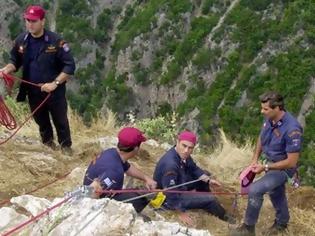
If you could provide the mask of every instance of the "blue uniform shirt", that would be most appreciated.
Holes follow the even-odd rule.
[[[266,156],[267,160],[273,162],[277,162],[283,160],[287,158],[287,153],[293,153],[300,152],[301,150],[302,134],[303,130],[301,126],[297,120],[289,113],[285,112],[284,116],[275,125],[269,120],[265,120],[262,128],[260,134],[261,143],[263,152]],[[290,176],[293,174],[294,170],[291,169],[287,171]]]
[[[116,148],[111,148],[102,152],[98,158],[90,164],[86,172],[83,183],[85,185],[90,185],[95,178],[99,179],[101,184],[103,188],[109,190],[109,189],[118,190],[122,189],[124,180],[124,173],[129,169],[130,165],[127,161],[123,162]]]
[[[184,163],[176,151],[174,146],[160,159],[156,166],[154,173],[153,178],[157,183],[157,188],[163,189],[184,183],[188,181],[192,180],[191,177],[197,179],[204,174],[204,171],[198,167],[190,156]],[[166,201],[167,206],[171,209],[178,209],[184,211],[183,207],[181,206],[180,199],[180,194],[170,193],[165,195],[167,196]],[[187,190],[187,186],[183,186],[176,189],[178,190]]]
[[[23,67],[23,79],[29,81],[36,83],[45,83],[54,81],[58,75],[62,72],[70,75],[74,74],[75,68],[75,64],[74,59],[70,51],[68,44],[57,34],[47,30],[44,30],[44,36],[37,38],[33,38],[31,34],[27,32],[21,33],[16,39],[13,47],[10,53],[10,62],[15,66],[17,70],[21,67]],[[46,95],[41,93],[40,89],[31,85],[25,83],[21,83],[19,93],[17,97],[18,101],[25,101],[26,95],[31,93],[37,96]],[[64,97],[65,95],[65,83],[62,83],[53,91],[50,99]]]
[[[44,36],[43,36],[39,38],[35,38],[30,35],[29,37],[28,46],[29,47],[28,54],[28,58],[29,64],[27,68],[25,68],[25,74],[28,76],[26,76],[29,80],[29,81],[34,83],[38,83],[42,82],[42,77],[40,72],[40,68],[37,59],[39,55],[41,48],[43,48],[45,45]]]

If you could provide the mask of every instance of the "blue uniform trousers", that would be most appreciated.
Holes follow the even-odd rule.
[[[47,101],[33,116],[36,123],[38,124],[41,137],[44,144],[50,145],[53,141],[53,130],[52,125],[50,119],[50,115],[56,129],[59,144],[63,147],[70,147],[72,144],[69,124],[67,116],[67,102],[65,97],[54,98],[50,97]],[[47,94],[42,93],[40,96],[36,94],[29,94],[29,104],[32,112],[34,111],[44,99]]]
[[[205,194],[197,193],[196,194],[190,193],[186,194],[184,193],[180,195],[179,199],[182,208],[187,210],[192,209],[201,209],[206,211],[211,214],[212,214],[222,220],[226,220],[225,217],[226,213],[225,209],[221,206],[218,200],[215,196],[211,194],[210,191],[209,184],[202,181],[200,181],[187,185],[186,186],[188,191],[191,190],[195,190],[201,192],[209,192],[209,193],[203,193]],[[192,176],[187,175],[186,178],[186,182],[190,181],[194,179]],[[166,207],[167,209],[167,205],[166,203]]]
[[[245,224],[250,225],[255,225],[257,222],[259,214],[263,201],[263,197],[265,193],[268,193],[271,201],[276,211],[276,222],[279,224],[287,224],[289,220],[289,216],[288,205],[286,196],[285,191],[285,184],[288,177],[285,171],[281,170],[270,170],[262,177],[251,185],[249,189],[247,210],[245,216]]]

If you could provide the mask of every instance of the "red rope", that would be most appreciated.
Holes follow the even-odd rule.
[[[191,194],[203,194],[222,195],[239,195],[244,196],[248,194],[244,194],[237,192],[219,192],[197,191],[190,191],[172,190],[168,190],[158,189],[152,190],[134,189],[122,189],[120,190],[108,190],[96,191],[96,193],[101,193],[99,194],[106,193],[112,194],[119,193],[144,193],[155,192],[172,193]]]
[[[8,90],[8,91],[10,94],[13,87],[15,78],[14,77],[9,75],[2,72],[1,73],[3,78],[6,86]]]
[[[5,104],[4,101],[4,100],[0,94],[0,124],[7,128],[8,130],[12,130],[16,128],[17,126],[17,124],[12,114]]]
[[[34,222],[46,214],[47,214],[54,209],[60,206],[71,199],[74,196],[71,196],[64,199],[51,207],[48,208],[44,211],[26,221],[11,229],[3,234],[2,236],[8,236],[19,230],[23,228],[29,224]]]
[[[0,123],[8,129],[10,130],[17,129],[7,138],[5,139],[0,141],[0,145],[1,145],[5,143],[11,139],[33,116],[43,105],[48,99],[51,95],[51,93],[48,93],[44,100],[40,103],[38,107],[30,114],[20,126],[16,129],[17,126],[16,122],[13,116],[6,105],[5,104],[3,99],[0,95]],[[8,89],[10,94],[15,79],[16,80],[18,80],[24,83],[26,83],[39,88],[42,86],[39,84],[37,84],[21,79],[8,74],[2,73],[2,76]]]
[[[159,192],[174,193],[195,194],[204,194],[223,195],[247,195],[245,194],[238,193],[232,192],[203,192],[189,191],[169,190],[164,190],[160,189],[152,190],[130,189],[123,189],[121,190],[105,190],[97,192],[99,193],[124,193],[129,192],[127,193],[134,192]],[[2,236],[8,236],[19,230],[23,228],[29,224],[34,222],[38,220],[40,218],[47,214],[54,209],[60,206],[64,203],[70,200],[73,196],[69,196],[58,203],[49,208],[28,220],[11,229],[3,234]],[[30,192],[36,191],[41,188],[36,189]]]

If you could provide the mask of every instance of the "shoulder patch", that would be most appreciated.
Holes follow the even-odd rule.
[[[297,135],[300,136],[302,135],[302,132],[298,130],[295,130],[288,134],[288,135],[291,139],[292,137]]]
[[[59,45],[59,46],[61,49],[62,47],[65,52],[69,52],[70,51],[70,47],[69,47],[68,43],[63,40],[60,40]]]
[[[59,47],[60,47],[64,46],[62,45],[66,43],[64,40],[60,40],[59,43]]]

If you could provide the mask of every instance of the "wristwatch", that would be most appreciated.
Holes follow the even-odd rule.
[[[269,165],[267,164],[265,164],[265,172],[268,172],[269,170]]]
[[[57,86],[60,85],[60,81],[58,80],[54,80],[54,82]]]

